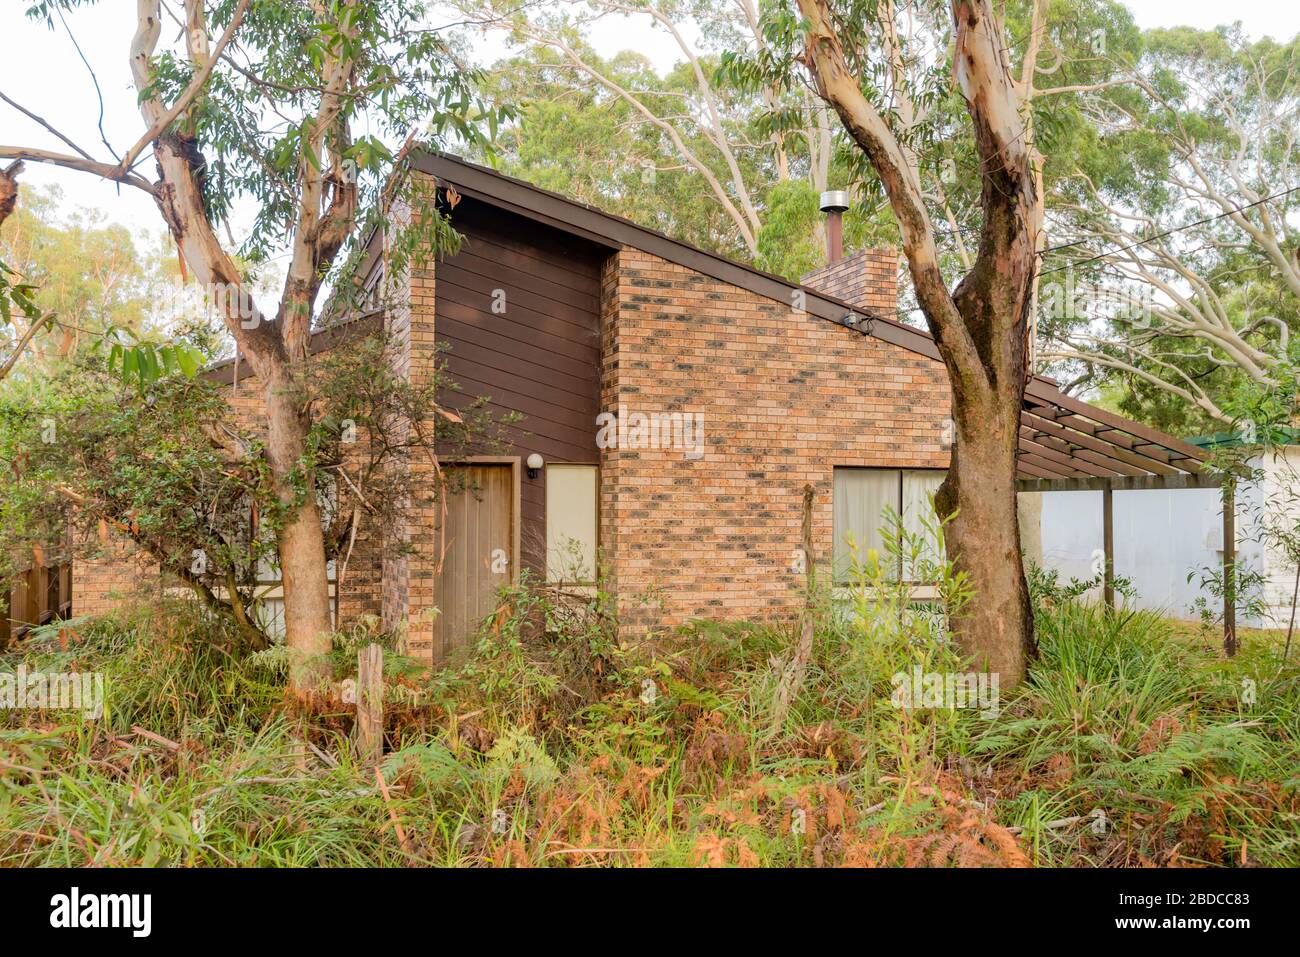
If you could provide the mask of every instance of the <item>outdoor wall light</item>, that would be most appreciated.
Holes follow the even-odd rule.
[[[528,456],[526,462],[528,479],[536,479],[540,471],[544,465],[544,459],[539,453],[533,453]]]
[[[859,332],[865,336],[871,336],[873,331],[874,323],[874,319],[869,316],[862,316],[852,313],[848,313],[842,318],[841,322],[845,325]]]

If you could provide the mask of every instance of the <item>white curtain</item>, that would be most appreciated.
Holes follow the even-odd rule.
[[[596,579],[599,483],[597,466],[582,465],[551,465],[546,467],[546,510],[547,580],[553,582],[590,583]]]
[[[884,560],[882,530],[885,508],[900,509],[898,470],[862,468],[835,468],[834,473],[833,498],[834,566],[836,580],[846,580],[851,574],[853,553],[849,540],[856,544],[859,562],[864,561],[868,549],[876,549]]]
[[[942,470],[905,470],[902,477],[903,519],[903,529],[909,535],[920,536],[924,541],[922,552],[924,558],[936,562],[940,556],[936,531],[938,519],[934,510],[932,498],[946,476],[946,472]],[[913,580],[917,577],[913,569],[905,569],[905,578]]]

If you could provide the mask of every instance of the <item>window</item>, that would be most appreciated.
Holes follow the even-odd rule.
[[[942,470],[909,470],[836,467],[833,476],[833,561],[836,582],[851,578],[854,543],[861,562],[870,548],[885,553],[884,533],[889,527],[889,512],[902,516],[903,532],[923,538],[923,555],[932,559],[939,557],[933,526],[938,524],[931,499],[947,473]],[[905,580],[915,580],[914,569],[899,567],[897,574]]]
[[[566,465],[546,466],[546,516],[547,580],[551,582],[563,581],[581,583],[594,582],[596,575],[598,510],[598,467],[591,465]]]
[[[251,615],[270,638],[282,638],[285,634],[285,612],[282,574],[274,547],[270,553],[258,559],[255,570],[256,587],[254,591],[255,601]],[[337,480],[332,476],[324,476],[317,496],[320,509],[322,527],[327,530],[334,520],[338,507]],[[326,566],[332,623],[336,620],[338,593],[337,584],[337,560],[330,559]],[[262,527],[246,503],[244,511],[252,537],[262,545],[267,544],[269,531]]]

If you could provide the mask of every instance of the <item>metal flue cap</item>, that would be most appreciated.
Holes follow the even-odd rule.
[[[820,211],[829,212],[835,211],[840,212],[846,211],[849,207],[850,203],[848,191],[842,190],[828,190],[820,193]]]

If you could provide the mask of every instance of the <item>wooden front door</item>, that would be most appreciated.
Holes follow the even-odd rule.
[[[441,611],[434,621],[433,660],[444,662],[471,644],[481,620],[497,608],[497,591],[514,580],[515,548],[513,468],[508,464],[483,464],[447,468],[450,487],[461,489],[447,494],[445,552],[442,571],[434,585],[434,604]]]

